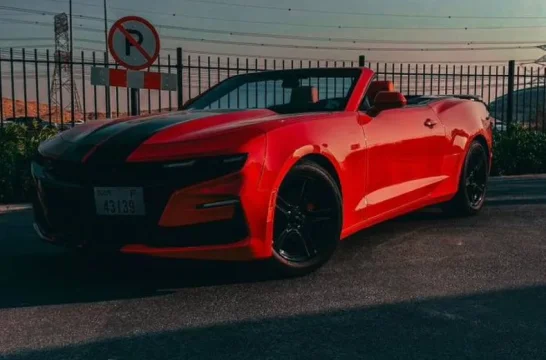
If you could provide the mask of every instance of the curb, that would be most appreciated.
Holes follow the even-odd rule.
[[[26,210],[28,210],[32,208],[32,206],[33,205],[24,203],[25,204],[10,204],[0,205],[0,215],[10,212]]]
[[[527,175],[518,175],[498,176],[492,176],[488,179],[495,181],[504,180],[527,180],[531,179],[541,180],[546,179],[546,174],[531,174]]]

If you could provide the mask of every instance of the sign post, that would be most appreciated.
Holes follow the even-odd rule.
[[[130,88],[131,115],[139,115],[139,89],[151,89],[173,91],[177,90],[177,83],[176,74],[171,74],[158,72],[142,71],[143,69],[150,68],[159,56],[160,46],[159,34],[150,22],[138,16],[127,16],[116,21],[110,29],[108,36],[108,48],[115,61],[127,69],[92,68],[91,79],[92,85],[118,86]]]

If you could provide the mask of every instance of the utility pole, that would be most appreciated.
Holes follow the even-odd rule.
[[[109,64],[108,45],[108,33],[107,12],[107,7],[106,0],[103,0],[104,14],[104,25],[105,47],[105,54],[106,63]],[[110,87],[106,85],[105,89],[106,103],[106,116],[108,119],[111,115],[110,99]]]
[[[71,122],[74,127],[75,120],[74,97],[74,74],[73,67],[74,63],[73,50],[73,27],[72,4],[72,0],[69,0],[69,15],[70,19],[69,22],[70,30],[69,28],[70,34],[70,49],[69,53],[70,57],[70,71],[71,93]]]
[[[107,62],[108,60],[108,34],[107,15],[107,9],[106,0],[103,1],[104,11],[104,27],[105,45],[105,50],[107,54]]]

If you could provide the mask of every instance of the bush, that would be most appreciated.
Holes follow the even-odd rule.
[[[31,186],[30,161],[36,152],[39,144],[57,133],[57,129],[41,127],[36,123],[30,126],[15,124],[4,125],[0,130],[0,203],[9,203],[28,202]]]
[[[58,130],[51,128],[44,128],[36,124],[30,127],[11,124],[0,129],[0,203],[7,203],[28,202],[30,198],[31,183],[30,168],[30,162],[40,143],[56,134]],[[531,130],[516,126],[507,131],[494,133],[494,152],[493,163],[491,175],[512,175],[542,173],[546,173],[546,133]]]
[[[509,129],[502,132],[495,131],[494,136],[493,163],[491,173],[493,175],[514,175],[529,174],[546,173],[546,133],[524,128],[521,126],[514,126]]]

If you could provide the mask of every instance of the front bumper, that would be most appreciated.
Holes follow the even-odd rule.
[[[267,257],[269,253],[264,243],[264,235],[266,212],[260,211],[268,206],[261,206],[260,202],[267,204],[268,196],[250,192],[244,180],[247,176],[254,177],[253,168],[230,174],[202,182],[184,177],[183,181],[160,180],[161,175],[156,173],[151,177],[123,176],[123,167],[116,176],[102,170],[84,171],[76,166],[63,169],[61,164],[32,162],[32,173],[36,189],[33,201],[33,207],[36,232],[44,241],[69,247],[89,248],[99,251],[112,251],[161,257],[226,260],[248,260]],[[146,216],[103,216],[95,214],[94,186],[139,186],[143,188]],[[202,206],[212,203],[216,206]]]

